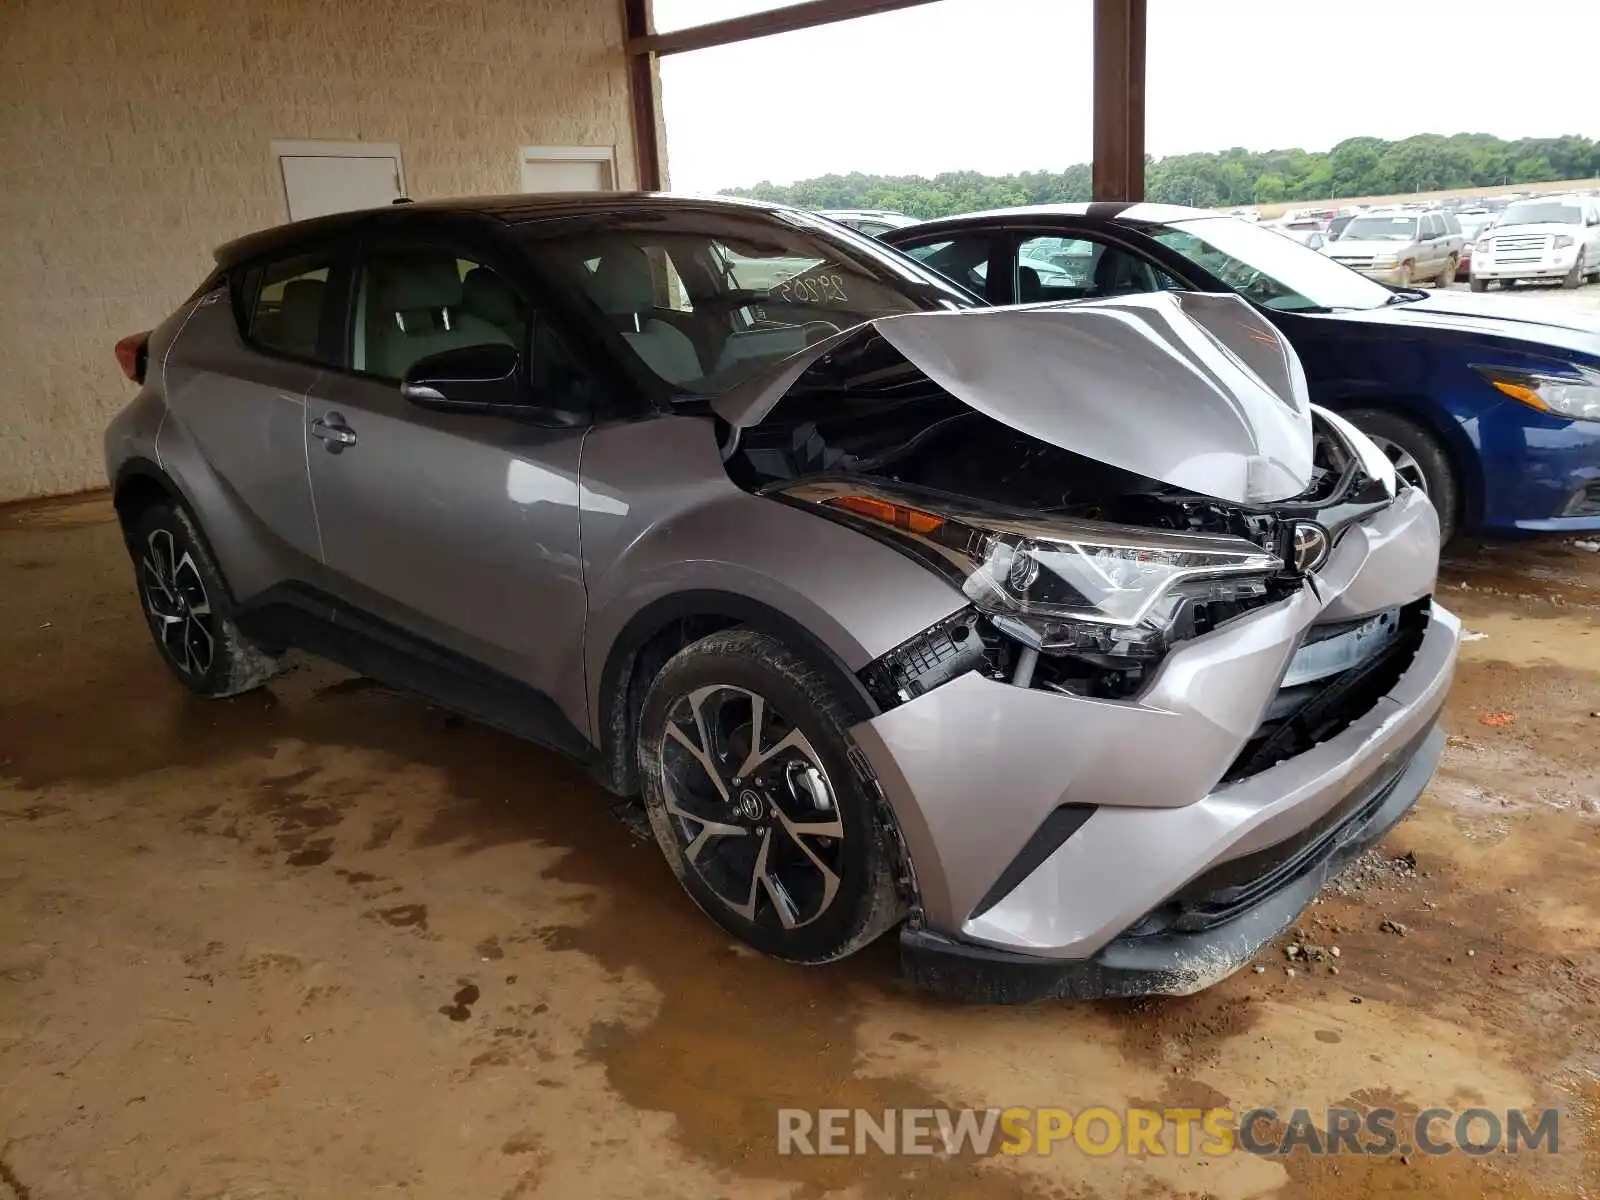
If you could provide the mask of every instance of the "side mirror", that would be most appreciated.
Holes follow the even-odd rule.
[[[526,397],[520,371],[521,357],[512,346],[500,344],[483,344],[449,350],[419,359],[407,370],[400,391],[408,401],[431,410],[454,412],[484,412],[517,408],[526,404]]]

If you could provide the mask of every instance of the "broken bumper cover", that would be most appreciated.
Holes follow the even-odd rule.
[[[1446,742],[1444,732],[1431,724],[1400,768],[1372,781],[1356,794],[1347,816],[1273,862],[1255,879],[1232,887],[1248,899],[1223,921],[1193,931],[1126,934],[1086,959],[1061,961],[955,941],[924,929],[906,929],[901,936],[902,965],[907,978],[922,988],[958,999],[983,1003],[1024,1003],[1046,999],[1080,999],[1193,994],[1248,964],[1263,946],[1295,921],[1323,884],[1357,856],[1378,843],[1411,808],[1433,774]]]
[[[1010,686],[974,672],[955,679],[852,729],[895,813],[916,880],[921,919],[903,935],[914,977],[948,989],[948,977],[924,965],[933,957],[1039,968],[1038,996],[1195,991],[1232,971],[1297,913],[1350,846],[1376,839],[1416,799],[1437,758],[1428,740],[1449,689],[1459,641],[1460,622],[1430,601],[1437,551],[1437,519],[1424,498],[1409,490],[1387,510],[1344,531],[1316,581],[1290,600],[1244,617],[1172,651],[1138,701],[1107,701]],[[1420,626],[1377,693],[1351,706],[1344,726],[1275,765],[1251,773],[1237,763],[1312,627],[1356,621],[1397,605],[1416,615]],[[1137,947],[1140,970],[1122,969]]]

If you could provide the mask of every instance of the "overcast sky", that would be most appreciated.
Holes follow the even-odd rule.
[[[1087,0],[943,0],[924,6],[662,60],[670,178],[674,191],[699,192],[768,180],[783,183],[832,171],[931,175],[944,170],[973,169],[993,174],[1029,169],[1059,170],[1091,157],[1091,3]],[[1148,0],[1147,150],[1157,156],[1230,147],[1327,149],[1344,137],[1366,134],[1393,139],[1417,133],[1485,132],[1508,137],[1600,134],[1600,84],[1592,64],[1600,47],[1599,0]],[[668,30],[780,5],[780,0],[655,0],[657,28]]]

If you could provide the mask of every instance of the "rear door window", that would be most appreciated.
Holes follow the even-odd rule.
[[[1021,303],[1088,299],[1165,290],[1183,290],[1182,285],[1161,268],[1129,250],[1088,237],[1040,237],[1022,241],[1018,254],[1018,298]]]
[[[330,336],[329,319],[332,309],[334,258],[330,252],[304,254],[267,263],[259,268],[246,330],[247,339],[262,349],[297,359],[333,366],[340,365],[336,335]]]
[[[978,234],[931,242],[905,248],[905,253],[919,260],[931,269],[981,296],[985,294],[988,265],[991,255],[993,240],[989,234]]]

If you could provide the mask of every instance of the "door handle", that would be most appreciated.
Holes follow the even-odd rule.
[[[336,412],[329,412],[326,416],[314,419],[309,426],[310,433],[325,443],[325,448],[328,452],[337,454],[347,447],[356,445],[358,440],[355,431],[346,424],[342,415]]]

